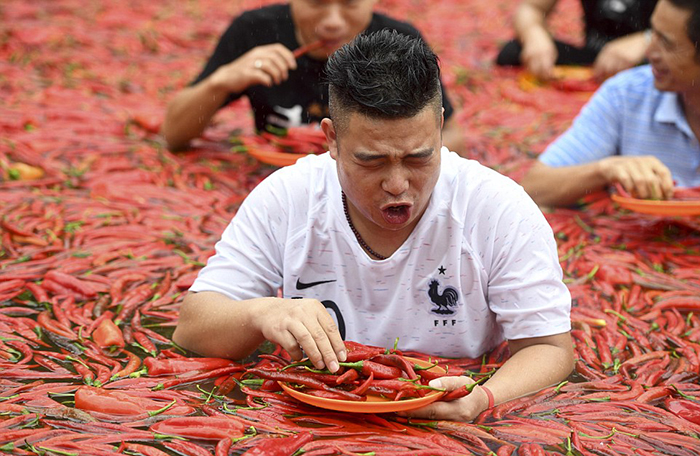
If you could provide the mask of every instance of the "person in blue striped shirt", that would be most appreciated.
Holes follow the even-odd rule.
[[[651,19],[652,35],[647,55],[650,64],[625,71],[606,81],[581,111],[569,129],[548,147],[522,180],[522,186],[538,204],[546,206],[563,206],[573,204],[582,196],[618,182],[630,193],[640,198],[665,199],[672,197],[674,187],[700,187],[700,13],[700,0],[659,0]]]

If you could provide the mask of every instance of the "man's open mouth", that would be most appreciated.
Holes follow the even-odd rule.
[[[388,206],[382,209],[382,214],[386,222],[392,224],[404,224],[409,220],[411,211],[411,206],[407,204],[396,205]]]

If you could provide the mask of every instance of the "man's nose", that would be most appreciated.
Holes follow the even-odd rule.
[[[657,57],[658,57],[658,40],[653,32],[650,35],[649,43],[645,52],[645,56],[648,61],[651,61]]]
[[[384,179],[382,185],[383,190],[395,196],[399,196],[409,189],[409,178],[407,173],[402,169],[392,169]]]
[[[321,30],[327,32],[332,32],[342,28],[345,24],[345,21],[343,13],[343,8],[341,5],[333,3],[334,4],[327,5],[324,9],[324,13],[317,27]]]

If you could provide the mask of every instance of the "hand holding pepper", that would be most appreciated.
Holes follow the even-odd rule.
[[[338,362],[346,359],[347,351],[334,320],[320,301],[313,299],[286,299],[274,297],[257,298],[240,301],[233,300],[222,294],[214,292],[189,293],[181,307],[180,316],[173,340],[182,347],[207,356],[234,359],[242,359],[249,355],[265,340],[278,344],[295,360],[299,360],[306,354],[317,369],[327,368],[334,373],[340,368]],[[200,334],[207,334],[206,339]]]
[[[221,88],[230,93],[241,93],[249,87],[256,85],[263,85],[268,87],[280,84],[288,78],[289,71],[297,68],[296,59],[293,52],[280,43],[268,44],[270,45],[257,46],[230,63],[219,68],[211,77],[211,84]]]
[[[329,313],[319,301],[312,299],[276,299],[262,309],[258,318],[254,318],[253,325],[259,329],[265,339],[279,344],[296,360],[301,359],[305,353],[317,369],[322,369],[326,367],[332,372],[336,372],[339,368],[338,361],[345,361],[347,352],[337,327]]]
[[[462,397],[449,401],[439,400],[419,409],[403,412],[399,412],[400,415],[410,417],[432,419],[443,419],[463,421],[471,421],[475,418],[484,410],[488,407],[489,401],[488,397],[484,391],[477,387],[472,392],[467,394]],[[463,376],[446,376],[438,379],[430,380],[429,386],[436,388],[444,388],[447,392],[446,396],[459,396],[462,389],[466,394],[467,390],[466,386],[472,385],[476,382],[469,377]]]

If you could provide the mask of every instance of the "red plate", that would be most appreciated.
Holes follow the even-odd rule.
[[[622,207],[629,210],[641,213],[664,216],[687,216],[700,215],[700,201],[690,201],[648,200],[622,196],[618,194],[611,194],[612,200]]]
[[[338,411],[352,412],[357,413],[383,413],[412,410],[425,406],[439,399],[444,393],[440,391],[433,391],[425,396],[420,398],[392,401],[378,396],[368,395],[367,400],[362,402],[323,398],[303,393],[289,386],[286,383],[278,382],[285,392],[302,402],[322,408]],[[418,365],[424,367],[434,364],[415,358],[405,357]],[[436,366],[428,370],[433,372],[442,373],[446,372],[443,368]]]
[[[282,152],[260,149],[253,147],[248,147],[247,153],[261,162],[272,165],[282,167],[294,164],[299,159],[309,155],[307,154],[301,154]]]

